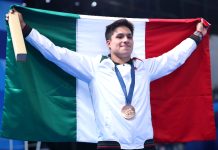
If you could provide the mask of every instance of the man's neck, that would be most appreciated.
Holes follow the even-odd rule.
[[[131,58],[130,57],[124,58],[112,57],[111,55],[111,60],[115,63],[120,64],[124,64],[130,61]]]

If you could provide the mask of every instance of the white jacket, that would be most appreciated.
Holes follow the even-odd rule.
[[[91,93],[98,131],[98,141],[116,141],[120,143],[122,149],[140,149],[144,147],[145,140],[153,138],[153,132],[150,103],[150,82],[154,80],[162,77],[172,72],[184,63],[185,61],[191,54],[197,46],[195,41],[190,38],[184,40],[180,44],[170,51],[156,58],[144,59],[134,59],[133,61],[135,69],[135,88],[131,105],[135,107],[136,114],[135,118],[131,120],[127,120],[121,116],[121,108],[125,105],[125,97],[114,70],[115,65],[109,57],[101,61],[102,56],[97,56],[93,58],[88,57],[62,47],[55,46],[53,43],[33,28],[30,34],[25,38],[28,42],[42,53],[44,57],[51,61],[68,73],[77,78],[84,81],[88,84]],[[124,80],[128,92],[131,81],[130,69],[131,67],[128,63],[123,65],[118,65],[118,68]]]

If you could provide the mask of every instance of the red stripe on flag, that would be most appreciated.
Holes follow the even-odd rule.
[[[216,136],[214,114],[212,104],[211,72],[210,69],[209,38],[207,34],[198,46],[198,47],[188,59],[185,64],[169,75],[166,76],[151,83],[151,98],[152,120],[154,128],[154,137],[157,142],[184,142],[196,140],[213,140]],[[195,29],[197,21],[200,21],[200,17],[196,19],[151,19],[146,25],[145,42],[146,58],[156,57],[166,52],[174,47],[183,40],[191,35]]]

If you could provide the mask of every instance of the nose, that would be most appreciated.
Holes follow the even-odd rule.
[[[124,36],[123,39],[124,42],[128,42],[129,40],[128,36]]]

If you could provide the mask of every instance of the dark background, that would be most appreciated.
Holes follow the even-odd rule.
[[[30,7],[40,8],[50,10],[60,11],[64,12],[84,14],[90,15],[109,16],[123,17],[140,18],[191,18],[202,17],[209,21],[213,25],[212,29],[212,33],[218,34],[218,27],[217,29],[218,21],[218,0],[46,0],[30,0],[24,0],[25,3]],[[98,3],[96,7],[92,7],[91,4],[94,2]]]

